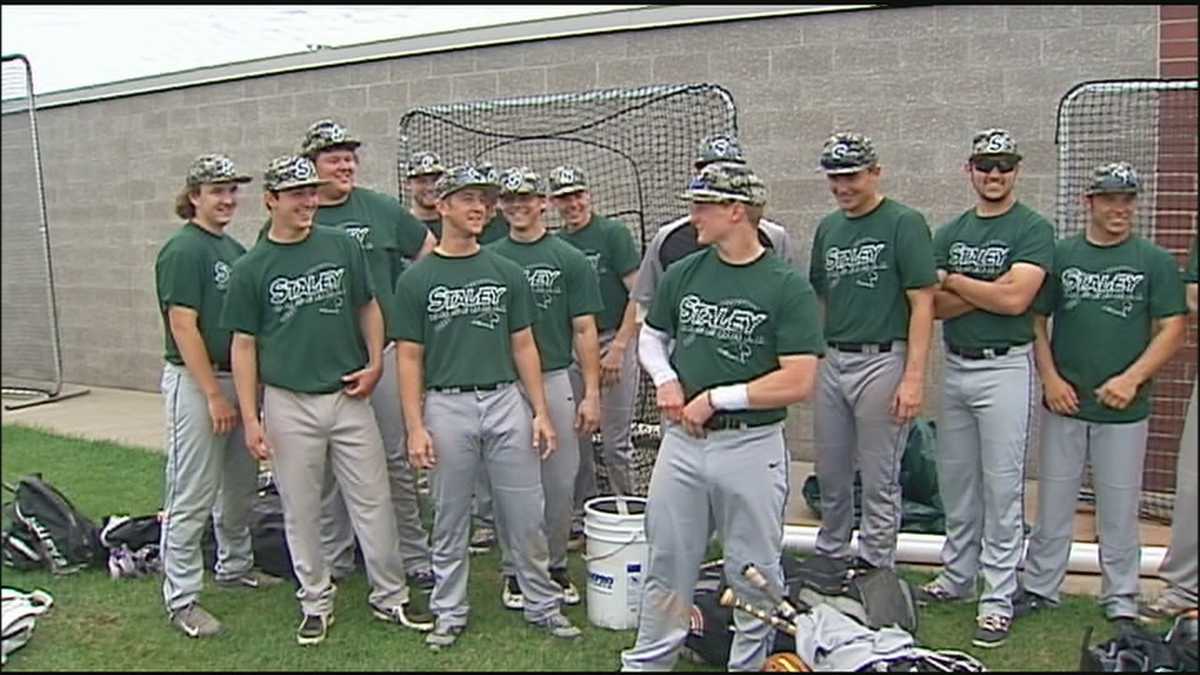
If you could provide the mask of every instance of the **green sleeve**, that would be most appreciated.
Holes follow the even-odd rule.
[[[535,314],[531,287],[525,273],[513,262],[506,272],[508,290],[507,296],[507,317],[509,334],[515,333],[532,325]]]
[[[645,318],[645,323],[655,329],[664,332],[674,337],[676,330],[676,313],[677,309],[676,294],[676,288],[680,274],[681,265],[676,264],[669,267],[664,274],[655,295],[649,311]]]
[[[1034,264],[1049,272],[1053,271],[1054,237],[1053,225],[1038,215],[1030,221],[1018,241],[1014,243],[1011,264],[1015,264],[1020,262]]]
[[[423,287],[417,275],[411,267],[399,278],[392,301],[393,305],[392,320],[390,327],[388,338],[424,344],[426,323],[424,313]]]
[[[1200,270],[1198,270],[1198,244],[1200,244],[1200,238],[1194,237],[1190,252],[1187,266],[1183,276],[1183,281],[1187,283],[1197,283],[1200,278]]]
[[[1036,314],[1043,316],[1050,316],[1054,314],[1058,303],[1059,289],[1058,273],[1051,272],[1046,274],[1042,284],[1032,304],[1032,311]]]
[[[165,311],[171,306],[187,307],[199,311],[201,307],[205,282],[204,262],[201,255],[179,250],[173,247],[160,253],[156,262],[156,280],[158,297],[161,311]]]
[[[785,276],[779,308],[779,320],[776,325],[776,342],[778,355],[822,355],[824,350],[824,339],[816,297],[812,287],[797,274]]]
[[[586,258],[581,255],[572,255],[567,260],[567,282],[569,286],[568,304],[569,316],[574,317],[590,314],[595,315],[603,311],[603,303],[600,291],[598,277]]]
[[[259,301],[257,277],[256,271],[245,266],[235,264],[232,270],[228,289],[226,294],[221,317],[221,326],[227,330],[253,335],[257,335],[262,327],[261,305]]]
[[[934,261],[932,239],[928,225],[923,215],[915,210],[902,216],[898,232],[896,258],[898,269],[898,274],[904,289],[909,290],[930,287],[937,283],[936,267]]]
[[[619,277],[623,281],[626,276],[637,270],[640,265],[640,260],[632,237],[627,228],[618,221],[614,221],[615,225],[611,230],[609,237],[609,244],[610,264],[612,269]]]
[[[347,273],[350,277],[348,288],[352,306],[357,308],[368,303],[376,295],[373,281],[371,277],[364,253],[360,245],[351,237],[346,235],[341,245],[345,247],[349,254],[349,262]]]
[[[1185,287],[1178,271],[1175,260],[1167,251],[1162,251],[1151,273],[1150,286],[1150,313],[1155,319],[1186,314],[1187,310]]]
[[[823,235],[824,229],[823,224],[818,226],[817,230],[814,236],[810,261],[809,280],[815,292],[823,298],[828,292],[823,245]]]
[[[404,257],[415,258],[424,243],[428,230],[422,222],[416,219],[406,207],[397,201],[389,198],[389,203],[392,211],[395,230],[395,238],[398,250]]]
[[[937,230],[933,237],[933,251],[935,268],[946,270],[949,256],[949,248],[952,237],[951,228],[953,223],[948,223]]]

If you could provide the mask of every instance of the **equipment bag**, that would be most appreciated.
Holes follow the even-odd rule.
[[[5,484],[5,488],[14,494],[13,502],[5,507],[6,519],[11,518],[11,523],[2,535],[3,561],[15,567],[28,566],[36,555],[35,567],[44,567],[54,574],[65,575],[98,563],[105,558],[105,550],[99,540],[99,530],[93,522],[75,507],[66,496],[36,473],[21,478],[15,487]]]
[[[5,587],[0,592],[0,624],[0,663],[6,664],[8,655],[26,644],[32,635],[37,617],[46,612],[53,605],[53,598],[44,591],[36,590],[32,593],[25,593],[16,589]]]
[[[137,578],[156,575],[162,571],[162,565],[160,548],[161,526],[161,516],[157,513],[139,517],[116,515],[105,517],[99,538],[108,551],[107,567],[112,578]]]

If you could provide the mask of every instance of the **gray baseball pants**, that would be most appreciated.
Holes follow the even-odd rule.
[[[816,542],[816,553],[826,556],[848,558],[855,554],[850,547],[851,532],[854,526],[853,484],[856,469],[862,476],[862,521],[859,527],[858,554],[875,567],[894,567],[897,536],[901,522],[900,466],[910,425],[897,423],[888,408],[903,377],[906,361],[906,342],[896,341],[887,353],[855,353],[829,348],[821,362],[814,415],[814,434],[818,450],[816,470],[821,490],[822,523]]]
[[[694,588],[711,533],[715,527],[724,549],[724,574],[738,597],[759,607],[773,607],[767,595],[753,588],[741,575],[745,564],[754,563],[778,591],[784,587],[781,563],[783,516],[787,498],[789,458],[784,443],[782,423],[739,430],[708,431],[705,439],[692,438],[679,425],[667,423],[650,483],[646,519],[649,554],[635,646],[622,652],[623,671],[672,670],[688,633]],[[735,611],[735,632],[728,665],[730,671],[759,671],[770,651],[774,629],[763,621]]]
[[[638,384],[641,370],[637,360],[636,339],[630,341],[625,352],[619,381],[614,386],[602,387],[600,400],[602,449],[609,482],[614,494],[631,495],[634,488],[632,469],[633,453],[631,430]],[[575,500],[576,516],[581,518],[584,503],[598,494],[595,471],[594,454],[597,450],[590,434],[579,437],[580,463],[575,486]],[[599,335],[600,353],[604,352],[616,335],[616,331],[607,331]],[[576,390],[582,393],[583,383],[581,370],[577,361],[571,365],[572,377],[576,378]]]
[[[438,463],[430,473],[432,492],[436,506],[432,540],[433,566],[437,582],[430,599],[430,610],[436,615],[439,627],[466,626],[469,609],[467,587],[469,568],[468,552],[470,500],[480,468],[484,467],[493,490],[498,540],[502,549],[510,558],[524,598],[524,615],[527,621],[540,622],[560,612],[561,590],[549,577],[548,550],[544,528],[544,503],[539,456],[532,444],[532,411],[516,386],[508,383],[493,391],[430,391],[426,394],[424,416]]]
[[[383,374],[370,399],[385,451],[390,496],[394,512],[401,556],[408,575],[431,570],[428,536],[421,522],[414,472],[407,458],[407,434],[400,401],[396,368],[395,345],[392,341],[383,351]],[[332,470],[332,465],[328,465],[323,491],[321,521],[322,547],[334,578],[348,577],[355,569],[354,549],[355,539],[348,512]]]
[[[937,465],[939,486],[946,513],[946,536],[941,556],[944,567],[936,582],[955,595],[966,597],[975,595],[977,575],[982,571],[985,587],[979,601],[979,615],[1012,616],[1011,598],[1017,587],[1017,569],[1024,545],[1024,472],[1035,397],[1038,386],[1030,344],[1012,348],[1004,356],[975,360],[946,353],[945,380],[938,432]]]
[[[1037,520],[1026,555],[1023,583],[1026,590],[1057,602],[1060,588],[1067,572],[1077,500],[1086,467],[1091,465],[1100,542],[1100,564],[1102,575],[1100,604],[1110,618],[1137,617],[1140,557],[1138,510],[1149,420],[1119,424],[1095,423],[1064,416],[1045,410],[1042,419]]]
[[[1173,515],[1170,545],[1159,570],[1159,576],[1169,584],[1164,592],[1178,605],[1195,607],[1198,603],[1197,590],[1198,578],[1197,561],[1198,557],[1197,536],[1197,433],[1197,388],[1194,387],[1187,413],[1178,456],[1176,494]]]
[[[371,590],[368,602],[384,610],[408,602],[408,590],[397,540],[395,518],[390,497],[383,446],[375,416],[368,401],[347,396],[343,391],[325,394],[305,394],[267,385],[264,389],[263,411],[265,435],[272,450],[273,467],[284,511],[285,530],[295,573],[301,586],[296,594],[306,615],[329,615],[333,610],[336,591],[322,546],[320,523],[323,487],[328,463],[339,486],[355,534],[362,549]]]
[[[160,551],[164,569],[163,596],[167,612],[174,612],[196,601],[203,587],[203,560],[201,541],[210,512],[214,513],[214,528],[218,548],[215,576],[220,579],[232,579],[247,573],[254,566],[249,517],[257,487],[257,464],[245,447],[243,430],[240,424],[227,434],[214,434],[206,396],[186,367],[168,363],[164,365],[161,383],[166,415],[165,517],[160,536]],[[217,383],[230,405],[238,405],[234,385],[230,373],[217,373]]]

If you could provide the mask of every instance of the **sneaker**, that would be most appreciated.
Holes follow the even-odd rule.
[[[1015,619],[1024,617],[1046,608],[1054,607],[1057,604],[1043,596],[1021,589],[1017,593],[1012,599],[1013,611],[1013,618]]]
[[[1145,623],[1151,623],[1159,621],[1173,620],[1180,614],[1196,608],[1193,606],[1181,605],[1166,594],[1161,594],[1150,603],[1142,605],[1139,609],[1138,621]]]
[[[478,527],[474,532],[471,537],[468,548],[469,552],[473,554],[484,554],[489,552],[496,543],[496,537],[495,532],[492,528],[482,527]]]
[[[515,576],[505,575],[502,586],[502,603],[505,608],[513,610],[520,610],[524,607],[522,591]]]
[[[412,594],[408,603],[385,608],[371,604],[370,606],[374,617],[380,620],[400,625],[419,632],[433,631],[435,618],[433,614],[428,610],[423,601],[417,599],[420,594]]]
[[[465,626],[461,625],[448,627],[439,625],[431,632],[426,635],[425,643],[428,648],[433,651],[439,651],[451,647],[465,630]]]
[[[328,629],[333,623],[333,615],[312,615],[306,614],[297,630],[296,636],[297,642],[301,645],[314,645],[318,644],[324,640],[327,634]]]
[[[577,589],[574,585],[565,569],[552,569],[550,572],[551,579],[562,589],[563,601],[566,605],[572,606],[577,605],[581,602],[581,598]]]
[[[237,577],[225,579],[217,578],[215,581],[218,586],[225,588],[243,588],[254,589],[267,588],[278,585],[283,583],[283,579],[265,573],[258,570],[250,570],[250,571]]]
[[[561,639],[574,639],[578,638],[582,635],[582,631],[574,625],[563,614],[556,613],[541,621],[530,624],[547,633],[553,637]]]
[[[196,603],[193,603],[172,613],[170,619],[170,623],[190,638],[198,638],[215,636],[221,632],[222,627],[219,621]]]
[[[994,648],[1003,645],[1007,640],[1012,619],[998,614],[990,614],[977,618],[978,627],[971,644],[983,648]]]
[[[952,593],[935,580],[923,585],[917,588],[914,594],[918,606],[922,607],[935,604],[940,604],[963,601],[969,599],[963,596],[958,596]]]
[[[436,578],[432,570],[424,570],[407,576],[406,579],[408,586],[426,592],[430,592],[434,589],[436,582]]]

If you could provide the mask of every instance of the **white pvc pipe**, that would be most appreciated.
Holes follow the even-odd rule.
[[[941,565],[940,553],[944,542],[944,536],[938,535],[903,533],[898,534],[896,561],[900,563]],[[1099,544],[1073,541],[1068,562],[1068,572],[1073,573],[1099,574]],[[805,554],[814,553],[818,528],[813,526],[785,525],[784,530],[783,548]],[[1143,546],[1141,552],[1140,577],[1156,577],[1167,548],[1159,546]],[[857,547],[857,530],[852,536],[851,547]]]

